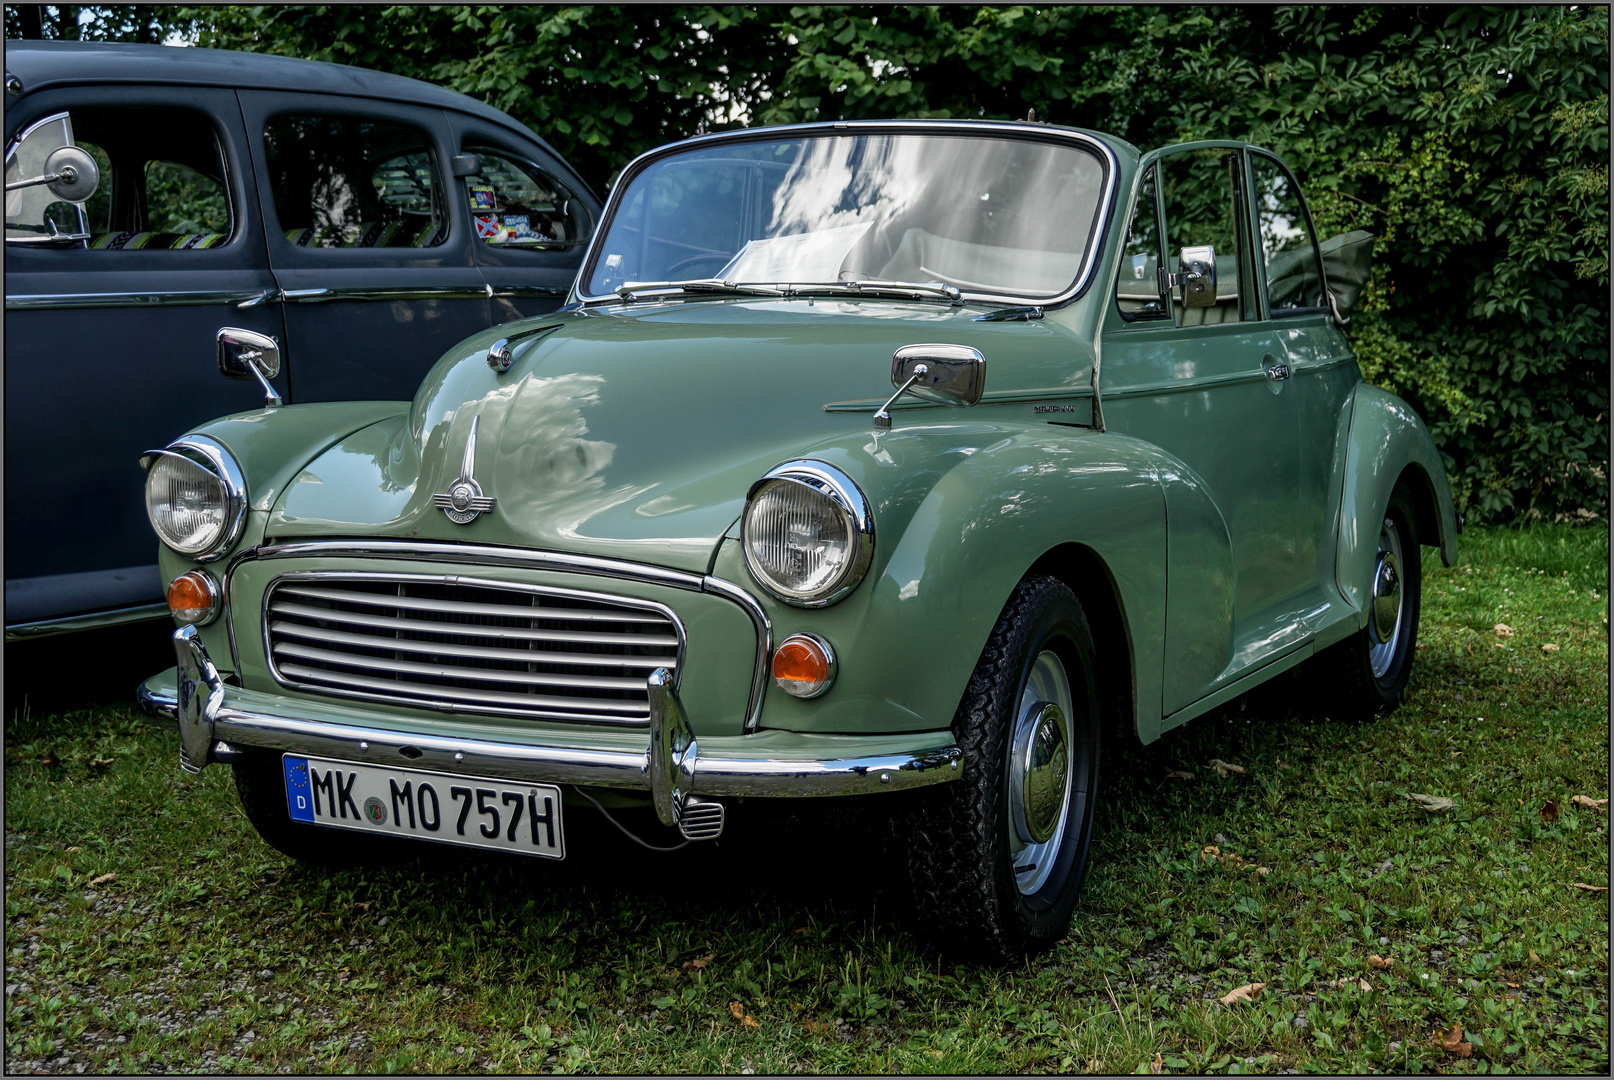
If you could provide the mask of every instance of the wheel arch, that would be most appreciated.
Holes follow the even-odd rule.
[[[1098,663],[1099,693],[1105,712],[1107,735],[1136,737],[1137,671],[1131,633],[1119,584],[1102,556],[1095,549],[1078,542],[1066,542],[1047,551],[1028,568],[1027,576],[1045,574],[1055,577],[1073,590],[1088,620]]]

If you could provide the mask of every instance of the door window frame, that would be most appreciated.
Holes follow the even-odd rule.
[[[1258,222],[1260,212],[1253,180],[1253,158],[1259,156],[1277,165],[1287,178],[1298,199],[1309,235],[1321,285],[1326,295],[1329,291],[1315,223],[1301,187],[1293,172],[1282,159],[1272,152],[1253,147],[1245,147],[1245,153],[1250,223],[1254,232],[1254,249],[1259,252],[1259,297],[1263,319],[1274,320],[1321,314],[1332,315],[1332,309],[1327,306],[1316,306],[1284,309],[1281,313],[1272,313],[1267,292],[1267,273],[1265,251],[1261,246]]]

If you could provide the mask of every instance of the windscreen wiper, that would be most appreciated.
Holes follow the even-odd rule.
[[[935,282],[922,283],[869,279],[862,279],[840,282],[816,284],[805,283],[786,286],[791,295],[845,295],[894,296],[909,299],[941,299],[955,305],[963,302],[960,290],[956,287]]]
[[[618,286],[615,292],[625,301],[631,302],[640,292],[677,291],[685,293],[779,297],[788,294],[783,290],[769,286],[741,284],[714,279],[699,279],[697,280],[644,282],[626,282]]]

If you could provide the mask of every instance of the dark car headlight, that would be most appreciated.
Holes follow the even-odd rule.
[[[148,517],[161,541],[176,552],[199,562],[209,561],[222,555],[240,535],[247,503],[244,476],[237,462],[221,444],[204,436],[189,436],[141,457],[147,472],[145,497]]]
[[[853,481],[838,469],[814,460],[789,461],[768,472],[752,489],[743,518],[742,543],[748,568],[758,583],[783,602],[802,607],[823,607],[842,599],[860,582],[873,556],[874,526],[867,500]]]

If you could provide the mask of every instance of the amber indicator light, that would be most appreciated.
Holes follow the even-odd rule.
[[[814,697],[827,689],[834,676],[834,661],[827,648],[814,638],[804,635],[793,635],[785,640],[775,651],[772,668],[775,681],[786,692],[799,697]]]
[[[172,615],[180,622],[194,625],[207,622],[215,614],[216,592],[204,571],[193,570],[180,575],[171,582],[167,591],[167,601]]]

